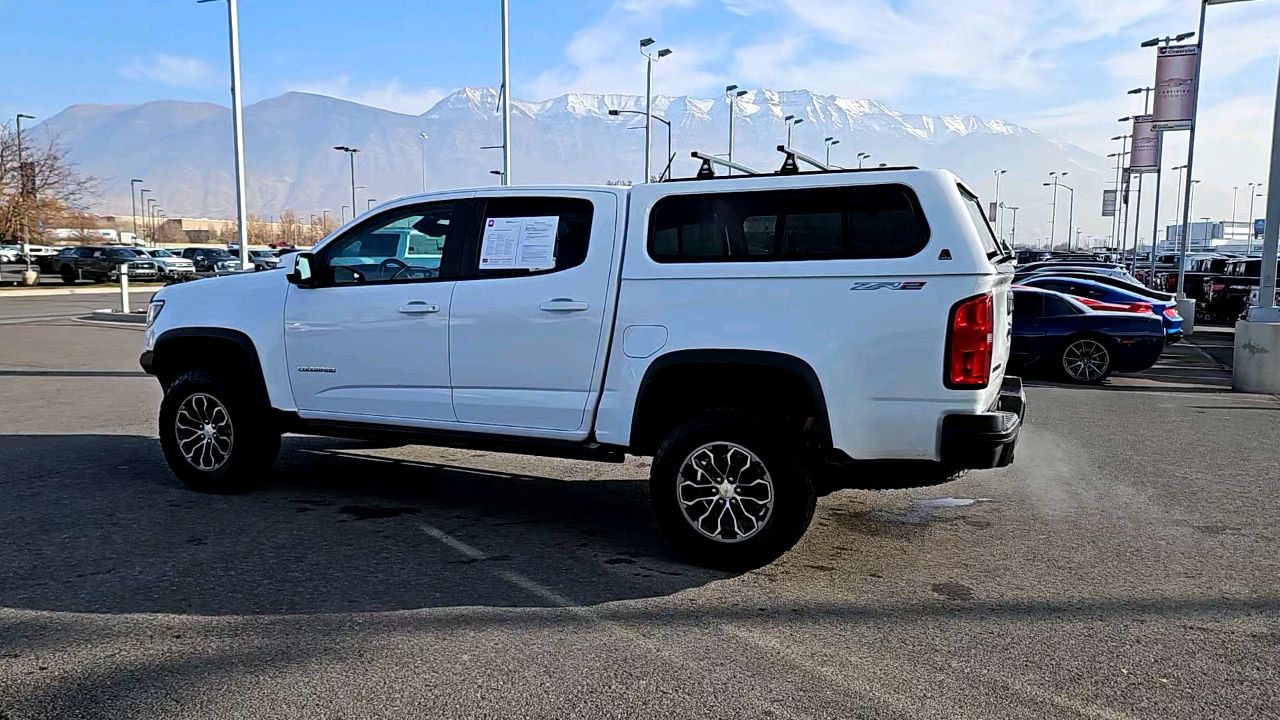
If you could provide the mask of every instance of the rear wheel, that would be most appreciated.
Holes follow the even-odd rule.
[[[199,369],[183,373],[168,387],[160,409],[159,428],[162,451],[172,471],[188,487],[196,491],[222,493],[239,491],[247,488],[268,474],[276,459],[280,444],[280,432],[268,421],[269,411],[253,392],[234,388],[217,370]]]
[[[798,457],[798,442],[759,419],[735,412],[713,412],[682,424],[662,443],[655,456],[650,479],[650,496],[655,515],[666,536],[693,561],[706,566],[731,570],[749,570],[768,564],[792,547],[806,531],[815,509],[816,497],[813,481]]]
[[[1060,352],[1060,366],[1067,379],[1073,382],[1085,384],[1099,384],[1110,375],[1114,368],[1116,359],[1114,350],[1110,343],[1099,337],[1087,336],[1071,339],[1065,344]]]
[[[69,267],[63,266],[60,271],[60,276],[65,285],[74,285],[77,279],[75,271]]]

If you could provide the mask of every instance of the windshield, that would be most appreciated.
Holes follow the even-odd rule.
[[[220,249],[206,250],[206,257],[216,259],[229,259],[233,257],[230,253],[225,250]]]
[[[982,243],[988,259],[993,259],[997,257],[1011,257],[1012,253],[1006,245],[996,237],[980,205],[978,198],[969,193],[965,188],[960,187],[960,193],[966,208],[977,231],[979,238]]]
[[[153,257],[174,257],[174,255],[168,251],[163,249],[153,249],[155,250],[146,251]]]
[[[254,258],[260,258],[273,257],[273,255],[270,251],[260,250],[251,250],[249,254]]]

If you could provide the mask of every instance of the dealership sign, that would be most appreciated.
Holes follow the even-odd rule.
[[[1196,78],[1199,48],[1194,45],[1181,46],[1167,46],[1158,48],[1153,113],[1154,119],[1153,128],[1158,131],[1187,130],[1191,128],[1194,115]]]
[[[1114,217],[1116,213],[1116,208],[1117,190],[1104,190],[1103,194],[1102,217]]]
[[[1161,134],[1154,127],[1154,116],[1150,115],[1134,116],[1132,131],[1132,143],[1130,159],[1130,171],[1140,173],[1158,171],[1160,166]]]

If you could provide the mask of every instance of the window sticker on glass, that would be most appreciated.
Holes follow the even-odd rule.
[[[481,247],[480,270],[511,269],[543,270],[555,267],[555,245],[560,216],[543,216],[539,217],[493,218],[487,219]]]

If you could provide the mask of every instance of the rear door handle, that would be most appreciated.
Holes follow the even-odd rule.
[[[404,314],[428,314],[440,312],[440,306],[436,304],[430,304],[420,301],[413,301],[398,307],[398,312]]]
[[[539,305],[540,310],[549,312],[562,311],[585,311],[589,309],[589,304],[585,302],[575,301],[567,299],[557,299],[545,302]]]

